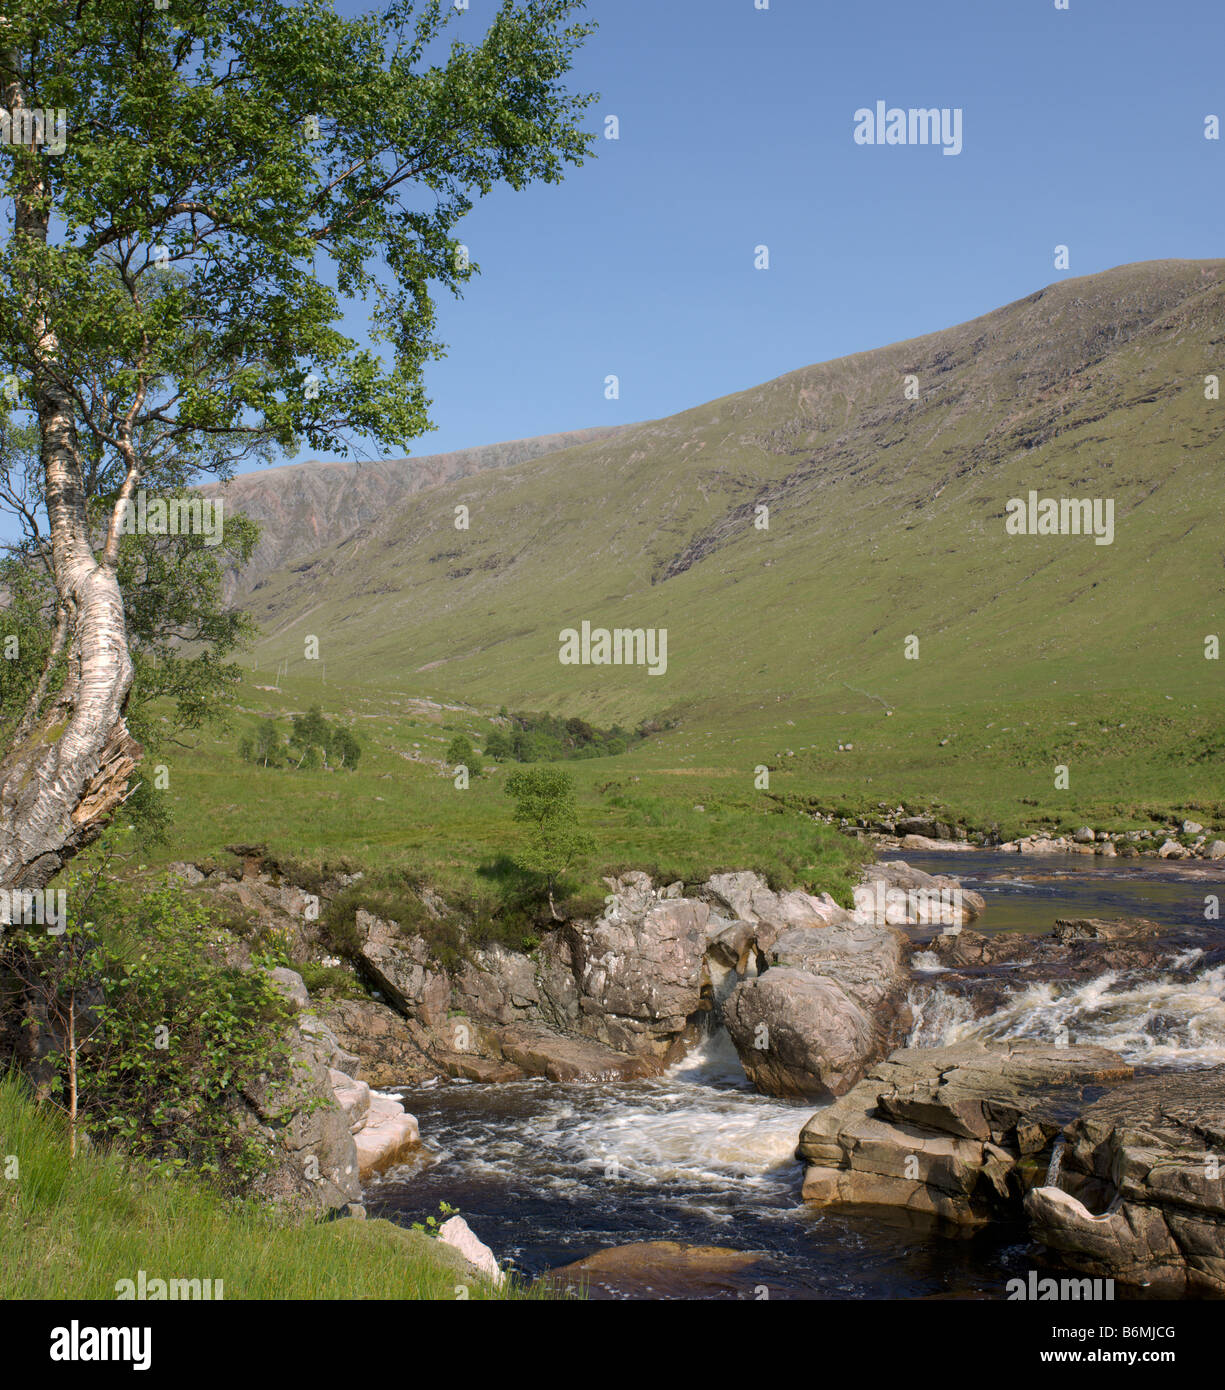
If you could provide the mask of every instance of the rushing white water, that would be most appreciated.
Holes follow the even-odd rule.
[[[463,1153],[449,1146],[428,1156],[434,1162],[446,1163],[460,1157],[472,1175],[516,1169],[557,1191],[587,1186],[595,1179],[730,1191],[756,1186],[773,1187],[795,1176],[794,1153],[800,1129],[816,1107],[812,1103],[798,1105],[756,1093],[747,1080],[726,1030],[720,1027],[666,1073],[649,1081],[557,1087],[542,1082],[508,1083],[498,1089],[499,1098],[518,1097],[516,1124],[509,1126],[499,1118],[497,1105],[491,1106],[487,1122],[467,1120]]]
[[[918,986],[911,997],[915,1021],[909,1040],[910,1046],[937,1046],[972,1039],[1025,1039],[1106,1046],[1134,1064],[1170,1068],[1225,1064],[1225,965],[1196,973],[1193,966],[1200,953],[1188,952],[1173,963],[1175,968],[1154,980],[1138,981],[1112,973],[1084,982],[1042,982],[1017,989],[998,1010],[976,1020],[967,1001],[934,983]]]

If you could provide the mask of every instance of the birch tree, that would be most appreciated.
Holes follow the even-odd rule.
[[[440,286],[457,294],[476,269],[456,237],[456,223],[492,188],[558,181],[591,150],[580,120],[592,99],[564,85],[589,27],[576,17],[582,0],[504,0],[487,23],[443,0],[393,0],[383,13],[343,18],[322,0],[287,5],[269,0],[18,0],[0,5],[0,197],[5,202],[7,238],[0,253],[0,367],[7,424],[36,431],[39,460],[30,496],[10,506],[53,589],[46,656],[0,763],[0,887],[39,888],[96,835],[128,794],[142,752],[124,717],[133,675],[120,562],[125,523],[139,490],[171,487],[300,448],[348,453],[357,439],[400,449],[429,426],[422,370],[438,354],[433,295]],[[361,300],[370,311],[367,343],[342,332],[344,307]]]

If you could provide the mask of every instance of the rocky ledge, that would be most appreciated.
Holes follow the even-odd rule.
[[[813,1116],[801,1132],[797,1155],[808,1165],[802,1190],[805,1200],[824,1205],[851,1203],[900,1207],[965,1225],[983,1224],[1007,1207],[1017,1207],[1029,1188],[1046,1179],[1053,1142],[1085,1098],[1085,1087],[1130,1079],[1133,1069],[1110,1051],[1096,1047],[1057,1047],[1035,1043],[993,1044],[970,1042],[948,1047],[897,1050],[838,1101]]]
[[[897,1050],[838,1101],[811,1117],[801,1133],[797,1156],[807,1164],[802,1197],[817,1206],[860,1205],[895,1207],[968,1227],[1003,1218],[1026,1223],[1047,1260],[1081,1273],[1172,1294],[1225,1296],[1225,1188],[1218,1158],[1225,1143],[1225,1068],[1133,1079],[1132,1068],[1107,1048],[973,1042],[943,1048]]]
[[[1167,1295],[1225,1296],[1225,1173],[1220,1156],[1225,1152],[1225,1068],[1149,1077],[1118,1088],[1089,1105],[1066,1128],[1051,1184],[1034,1188],[1024,1200],[1032,1234],[1070,1268],[1094,1276],[1108,1276]]]

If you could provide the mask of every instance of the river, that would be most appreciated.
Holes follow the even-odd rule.
[[[758,1095],[748,1084],[725,1031],[719,1029],[667,1074],[647,1081],[562,1085],[537,1080],[511,1084],[441,1083],[395,1091],[419,1121],[425,1147],[412,1163],[392,1170],[366,1189],[369,1213],[408,1224],[437,1213],[441,1201],[456,1207],[502,1262],[532,1277],[610,1246],[664,1239],[761,1253],[757,1264],[701,1290],[661,1286],[652,1296],[716,1295],[771,1299],[1001,1297],[1007,1280],[1029,1267],[1025,1230],[995,1224],[971,1236],[937,1228],[923,1219],[873,1210],[833,1212],[806,1208],[800,1199],[802,1168],[793,1158],[798,1132],[815,1107]],[[973,1036],[1053,1038],[1066,1028],[1076,1041],[1112,1046],[1143,1070],[1225,1063],[1225,966],[1187,951],[1165,971],[1134,980],[1105,975],[1087,984],[1019,986],[1004,1008],[976,1022],[939,990],[939,975],[916,956],[912,1044],[929,1046]],[[988,900],[981,928],[1047,932],[1056,916],[1139,915],[1175,926],[1202,919],[1205,895],[1225,886],[1220,870],[1136,860],[1101,861],[1073,855],[1026,858],[969,852],[907,855],[907,863],[934,873],[956,873]]]

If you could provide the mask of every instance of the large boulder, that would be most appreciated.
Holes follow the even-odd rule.
[[[1065,1266],[1093,1276],[1107,1277],[1168,1295],[1225,1296],[1225,1067],[1151,1077],[1118,1088],[1091,1104],[1065,1128],[1063,1150],[1050,1184],[1035,1188],[1026,1198],[1025,1207],[1033,1235]]]
[[[981,1224],[1008,1207],[1017,1211],[1026,1190],[1044,1180],[1054,1140],[1072,1113],[1082,1105],[1086,1087],[1130,1079],[1133,1070],[1113,1053],[1098,1047],[1057,1047],[1034,1043],[970,1043],[941,1048],[897,1050],[833,1105],[816,1113],[802,1130],[796,1155],[808,1164],[803,1187],[804,1200],[822,1205],[859,1204],[898,1207],[965,1225]]]
[[[505,1283],[505,1275],[499,1267],[491,1250],[475,1235],[461,1216],[456,1215],[443,1222],[438,1231],[438,1241],[458,1251],[475,1272],[488,1279],[498,1287]]]
[[[985,900],[977,892],[963,888],[959,879],[944,875],[931,875],[900,860],[867,864],[861,872],[861,884],[854,890],[855,920],[876,925],[921,926],[930,924],[959,927],[979,916],[985,910]]]
[[[874,926],[849,920],[821,929],[801,928],[782,933],[770,954],[770,965],[759,975],[736,984],[724,1007],[724,1019],[747,1075],[766,1094],[815,1098],[846,1093],[863,1075],[866,1069],[900,1040],[909,1021],[903,1004],[909,979],[908,944],[903,933],[892,927]]]
[[[606,912],[591,925],[579,927],[571,943],[580,993],[579,1031],[618,1051],[666,1057],[701,1006],[708,906],[693,899],[656,900],[626,911],[620,895],[615,895]]]

